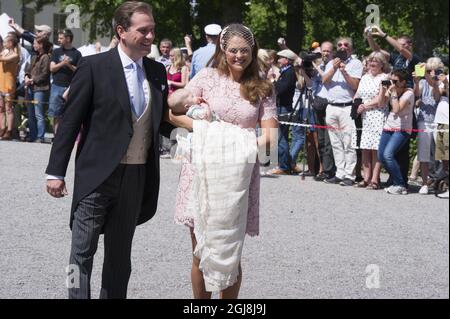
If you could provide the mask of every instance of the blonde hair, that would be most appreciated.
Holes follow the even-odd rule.
[[[191,95],[191,92],[186,89],[182,88],[180,88],[171,93],[168,98],[168,104],[170,109],[175,113],[181,114],[185,114],[186,112],[185,106]]]
[[[260,69],[265,73],[267,73],[270,67],[270,62],[269,64],[270,57],[266,50],[264,49],[259,49],[257,54],[259,65],[260,63]]]
[[[369,62],[372,60],[374,60],[382,64],[382,68],[381,69],[383,73],[390,73],[391,69],[389,64],[384,55],[384,54],[379,51],[373,51],[366,59],[366,61]]]
[[[428,59],[426,63],[426,69],[428,70],[432,70],[443,69],[444,67],[444,65],[441,59],[437,57],[432,57]]]
[[[181,49],[177,48],[172,48],[170,52],[170,53],[174,55],[174,60],[173,65],[178,69],[180,69],[185,66],[185,62]]]

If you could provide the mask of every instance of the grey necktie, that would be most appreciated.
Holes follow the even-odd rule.
[[[133,63],[132,66],[133,70],[132,75],[132,98],[133,110],[137,118],[141,116],[145,109],[145,95],[143,89],[144,74],[142,69],[137,63]]]

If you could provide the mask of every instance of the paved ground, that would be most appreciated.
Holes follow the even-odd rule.
[[[244,278],[240,297],[245,298],[449,298],[449,201],[416,194],[404,196],[387,195],[384,191],[369,191],[315,182],[309,178],[302,182],[299,177],[286,176],[278,178],[262,178],[261,197],[261,233],[259,237],[246,239],[242,263],[244,272]],[[44,192],[44,172],[51,145],[10,142],[0,142],[0,217],[0,298],[65,298],[65,268],[67,264],[70,242],[68,223],[71,198],[53,199]],[[133,252],[133,270],[129,286],[129,298],[190,298],[190,239],[186,228],[173,224],[174,196],[180,167],[169,160],[162,160],[159,209],[155,217],[136,231]],[[100,242],[92,280],[93,296],[98,297],[103,248]],[[368,289],[366,284],[367,276],[373,279],[379,269],[379,288]],[[73,162],[71,162],[68,177],[69,193],[73,180]],[[367,280],[376,286],[376,280]]]

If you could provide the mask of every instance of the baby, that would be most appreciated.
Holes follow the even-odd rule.
[[[195,97],[188,89],[178,89],[171,94],[168,99],[168,105],[172,112],[176,115],[184,114],[194,120],[206,120],[210,122],[218,120],[218,117],[211,111],[209,106],[202,97]],[[175,154],[175,159],[177,160],[181,159],[190,162],[192,154],[192,133],[188,133],[187,135],[183,134],[176,134],[177,146]]]
[[[189,117],[195,120],[206,120],[210,122],[218,119],[216,115],[211,111],[208,105],[205,100],[201,97],[195,97],[189,90],[185,89],[178,89],[171,94],[168,99],[168,103],[169,107],[175,115],[185,114]]]

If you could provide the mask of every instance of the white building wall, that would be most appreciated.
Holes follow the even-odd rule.
[[[55,4],[51,5],[47,5],[42,8],[44,9],[35,15],[35,24],[38,25],[44,24],[48,25],[54,29],[53,13],[64,13],[64,10],[61,6],[59,1],[55,1]],[[5,13],[12,17],[20,26],[22,23],[22,11],[21,13],[22,1],[20,0],[0,0],[0,14]],[[89,36],[89,31],[80,29],[83,23],[83,19],[80,24],[80,28],[70,28],[74,35],[73,45],[77,48],[83,45],[88,44]],[[100,38],[96,39],[101,42],[103,46],[109,46],[110,38]],[[53,34],[52,32],[51,40],[53,41]],[[32,7],[30,4],[28,7]],[[55,29],[54,32],[58,32]]]

